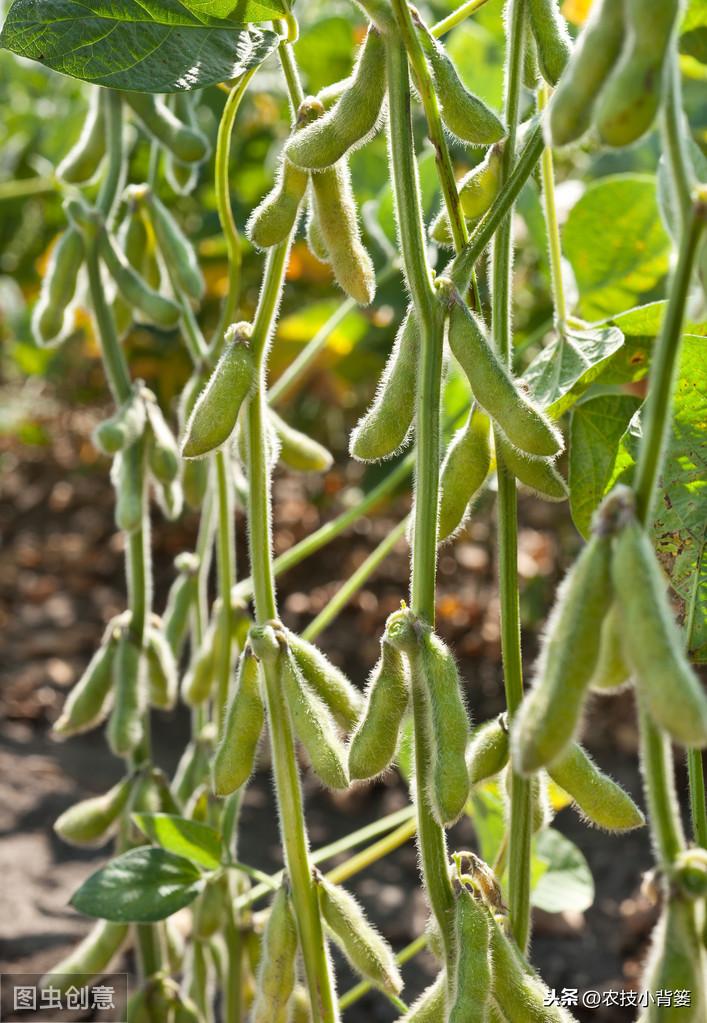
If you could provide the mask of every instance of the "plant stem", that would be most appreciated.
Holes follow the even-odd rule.
[[[687,229],[690,213],[693,176],[687,143],[689,133],[681,102],[681,84],[678,54],[675,50],[670,55],[666,64],[664,81],[665,95],[661,110],[661,136],[668,169],[673,200],[679,216],[681,233]]]
[[[107,224],[115,204],[124,179],[125,167],[123,140],[122,100],[119,94],[113,90],[105,89],[101,98],[105,105],[105,130],[108,159],[104,177],[101,183],[96,203],[97,208]]]
[[[340,884],[397,849],[416,834],[416,821],[412,819],[400,825],[396,830],[347,860],[327,873],[327,878],[333,883]]]
[[[646,710],[639,701],[638,714],[641,764],[644,778],[644,789],[649,810],[651,831],[659,863],[666,869],[672,865],[678,853],[686,844],[679,815],[677,794],[675,790],[673,753],[669,738],[655,726]]]
[[[414,614],[433,627],[435,618],[436,567],[440,446],[440,401],[443,335],[441,310],[437,306],[425,253],[425,243],[411,121],[411,95],[406,50],[391,36],[386,47],[389,102],[389,134],[394,200],[405,274],[412,298],[421,336],[421,356],[418,376],[416,422],[416,491],[414,513],[414,541],[412,555],[411,603]],[[417,792],[418,838],[423,871],[431,905],[442,935],[447,963],[450,967],[453,954],[450,920],[454,897],[449,877],[445,833],[433,816],[425,785],[429,763],[429,751],[426,734],[426,694],[417,691],[412,694],[415,735],[415,771]],[[400,26],[405,19],[405,0],[393,0],[393,9]]]
[[[467,19],[488,2],[488,0],[468,0],[460,6],[460,7],[445,18],[436,23],[431,29],[431,33],[438,38],[445,34]]]
[[[216,720],[220,731],[223,722],[228,701],[232,664],[232,618],[231,595],[235,574],[235,551],[234,518],[232,485],[227,458],[223,450],[215,452],[214,461],[216,480],[218,514],[217,519],[217,560],[219,593],[221,601],[221,627],[223,631],[222,641],[218,645],[220,659],[217,668],[217,677]]]
[[[551,283],[557,330],[563,335],[566,326],[567,312],[562,273],[562,262],[561,241],[556,208],[553,152],[551,145],[545,145],[541,160],[542,190],[549,252]],[[546,108],[549,98],[549,87],[544,83],[538,90],[538,106],[541,111]]]
[[[518,579],[517,520],[517,490],[515,477],[506,467],[497,445],[496,453],[498,489],[498,567],[500,597],[501,638],[505,694],[509,719],[514,716],[522,700],[523,687]],[[512,930],[520,950],[524,950],[528,941],[530,922],[530,850],[531,832],[530,781],[514,773],[512,777],[509,833],[509,905]],[[512,292],[512,206],[499,225],[494,242],[492,272],[492,323],[494,343],[503,361],[510,366],[512,354],[511,300]],[[504,107],[508,133],[503,153],[501,180],[507,184],[515,157],[523,67],[523,42],[525,15],[525,0],[507,0],[506,19],[509,33]]]

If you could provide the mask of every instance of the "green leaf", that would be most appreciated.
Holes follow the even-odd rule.
[[[72,897],[70,905],[89,916],[119,922],[149,923],[164,919],[191,903],[207,883],[198,868],[184,858],[158,848],[140,847],[121,855],[90,876]]]
[[[623,332],[625,340],[624,344],[604,366],[601,374],[596,382],[601,385],[614,385],[638,381],[646,375],[650,364],[655,339],[660,330],[667,306],[667,302],[662,300],[635,307],[603,321],[599,326],[616,326]],[[684,326],[684,332],[704,336],[707,325],[689,322]]]
[[[243,24],[273,20],[282,16],[287,13],[288,7],[282,0],[181,0],[182,5],[199,17],[203,16],[229,20],[239,24]]]
[[[14,0],[0,36],[0,45],[21,56],[37,61],[61,73],[99,85],[121,89],[154,93],[169,93],[194,89],[232,79],[262,62],[278,43],[275,33],[255,28],[240,27],[212,18],[198,18],[176,0],[122,0],[119,5],[106,0]]]
[[[471,819],[478,842],[481,857],[489,864],[494,863],[503,842],[506,828],[506,818],[505,801],[497,780],[491,780],[474,788],[467,806],[467,813]]]
[[[175,815],[163,813],[147,814],[137,813],[132,815],[133,820],[148,838],[170,852],[188,859],[209,870],[214,870],[220,867],[222,859],[222,843],[218,831],[210,826]]]
[[[642,295],[652,290],[668,270],[669,240],[659,216],[656,197],[655,179],[650,175],[624,174],[604,178],[589,186],[570,212],[563,233],[563,250],[572,266],[579,293],[579,315],[588,319],[598,319],[628,308]]]
[[[703,0],[689,0],[680,31],[679,44],[679,52],[691,56],[703,64],[707,64],[707,10]]]
[[[641,403],[638,398],[628,395],[608,394],[591,398],[577,405],[571,416],[569,448],[569,474],[570,508],[574,523],[584,537],[589,535],[592,516],[608,489],[627,466],[620,457],[621,443]]]
[[[533,855],[547,864],[547,869],[540,877],[531,894],[532,905],[545,911],[555,913],[567,911],[583,912],[592,905],[594,898],[594,883],[590,869],[582,852],[568,839],[559,832],[551,828],[545,828],[535,838],[533,844]]]
[[[574,404],[589,386],[602,372],[606,362],[623,344],[623,334],[616,326],[581,330],[567,330],[564,335],[560,335],[537,356],[527,368],[523,376],[533,398],[555,418],[559,418]]]

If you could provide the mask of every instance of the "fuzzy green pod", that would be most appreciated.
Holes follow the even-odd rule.
[[[276,894],[272,904],[262,944],[262,954],[258,972],[255,1000],[252,1011],[252,1023],[286,1023],[289,1003],[295,986],[296,974],[297,931],[287,888],[284,884]]]
[[[488,910],[463,884],[455,896],[454,915],[455,957],[455,968],[452,988],[453,995],[447,1023],[487,1023],[487,1010],[492,988],[492,965],[489,948],[490,940],[490,926]]]
[[[417,25],[423,49],[430,63],[437,95],[439,100],[441,117],[448,130],[460,140],[476,145],[489,145],[499,141],[505,135],[505,128],[495,113],[480,99],[468,91],[460,79],[457,70],[440,42],[435,38],[419,20]]]
[[[181,690],[181,698],[188,706],[195,707],[205,702],[210,696],[215,679],[217,661],[216,657],[217,635],[220,625],[221,615],[214,614],[208,626],[201,645],[195,652],[189,668],[182,681]]]
[[[279,460],[291,469],[302,472],[326,472],[333,466],[333,456],[324,446],[286,423],[274,410],[268,409],[268,419],[274,430],[279,442]]]
[[[467,753],[467,763],[470,785],[474,786],[500,773],[508,763],[510,746],[506,716],[503,714],[481,726],[474,732]]]
[[[198,582],[195,572],[180,572],[170,588],[163,618],[163,633],[175,659],[179,658],[187,638],[191,616],[198,594]]]
[[[193,163],[185,164],[175,157],[173,153],[167,151],[165,163],[165,175],[172,189],[179,195],[188,195],[193,192],[199,182],[199,166]],[[177,118],[193,130],[199,131],[195,110],[195,92],[180,92],[172,96],[173,111]]]
[[[182,513],[184,498],[181,482],[178,478],[170,483],[163,483],[153,477],[153,496],[161,512],[167,521],[176,521]]]
[[[528,13],[530,27],[536,44],[540,69],[544,79],[551,85],[556,85],[570,58],[572,50],[572,44],[567,24],[559,9],[558,0],[528,0]]]
[[[449,317],[448,339],[451,349],[467,377],[475,397],[481,407],[493,418],[510,442],[519,449],[536,456],[552,456],[561,451],[563,446],[561,435],[548,418],[529,401],[516,385],[492,348],[481,325],[472,312],[460,301],[454,301]]]
[[[260,684],[258,661],[251,648],[247,646],[241,655],[238,667],[235,691],[229,705],[221,739],[216,751],[213,768],[213,786],[217,795],[225,796],[235,791],[247,782],[253,771],[257,747],[264,727],[265,713]]]
[[[349,772],[351,779],[369,779],[385,771],[395,756],[401,725],[410,697],[409,684],[402,655],[384,636],[381,642],[381,655],[370,676],[366,693],[365,711],[351,739],[348,754]]]
[[[229,895],[225,876],[209,881],[195,903],[193,912],[194,928],[195,937],[199,940],[207,940],[220,930],[223,924]]]
[[[54,247],[43,279],[40,297],[35,307],[32,319],[32,331],[38,346],[45,346],[60,340],[67,326],[68,310],[75,296],[78,276],[84,257],[84,242],[80,230],[71,224],[60,236]]]
[[[275,185],[251,215],[246,226],[246,233],[251,242],[259,249],[266,249],[284,241],[294,228],[308,184],[308,174],[295,165],[285,156],[282,160]]]
[[[587,20],[568,65],[559,82],[550,102],[548,117],[549,132],[554,146],[564,146],[580,138],[589,128],[596,98],[619,56],[624,42],[625,34],[623,0],[594,0]]]
[[[540,72],[537,47],[527,18],[526,20],[523,39],[524,44],[523,67],[523,81],[525,88],[534,93],[538,87],[540,78]]]
[[[623,528],[616,539],[612,569],[625,655],[634,673],[643,699],[652,718],[677,742],[688,747],[704,747],[707,743],[707,695],[685,655],[681,636],[668,601],[663,574],[648,536],[638,523],[633,521]]]
[[[493,145],[488,149],[484,159],[467,173],[458,184],[458,193],[463,214],[468,222],[474,222],[487,212],[497,195],[500,187],[503,149],[503,142]],[[429,233],[432,239],[441,244],[452,245],[451,225],[444,207],[431,225]]]
[[[676,999],[671,1000],[671,1004],[659,1006],[653,1001],[648,1007],[645,1017],[645,1023],[702,1023],[707,1014],[707,1005],[705,1001],[705,951],[699,938],[696,922],[694,903],[677,895],[669,896],[654,932],[651,949],[644,972],[643,989],[649,991],[687,991],[691,993],[690,1007],[681,1006]]]
[[[185,803],[199,787],[208,779],[210,765],[216,741],[216,727],[211,723],[204,727],[199,735],[186,746],[175,771],[172,787],[176,798],[180,803]]]
[[[146,646],[146,654],[150,704],[161,709],[169,710],[175,706],[178,689],[178,670],[174,654],[163,628],[151,626],[147,629]]]
[[[115,455],[111,469],[111,478],[116,494],[115,519],[118,529],[130,534],[141,528],[146,508],[144,478],[145,450],[143,440],[139,439],[124,450]]]
[[[154,396],[151,392],[147,392],[146,403],[146,409],[149,426],[149,434],[147,455],[150,471],[156,480],[164,484],[170,484],[179,478],[180,464],[179,449],[175,438]]]
[[[208,157],[210,148],[208,141],[201,131],[189,125],[183,123],[165,103],[161,98],[148,93],[132,92],[122,92],[122,97],[136,115],[147,132],[177,159],[183,163],[201,163]]]
[[[358,720],[363,706],[363,695],[353,685],[342,671],[334,665],[318,647],[292,632],[286,630],[287,641],[296,662],[309,686],[324,701],[340,727],[346,732],[350,732]]]
[[[104,105],[102,101],[103,89],[95,88],[91,92],[88,110],[80,136],[76,143],[58,166],[56,172],[58,177],[68,184],[82,184],[88,181],[95,175],[106,152]]]
[[[631,672],[624,655],[619,611],[615,602],[609,609],[602,623],[599,644],[599,654],[594,673],[590,682],[590,688],[594,692],[605,694],[615,693],[627,685],[631,680]]]
[[[611,577],[611,539],[594,533],[561,584],[543,639],[533,686],[524,699],[512,730],[513,759],[516,771],[528,774],[552,762],[565,751],[577,730],[588,687],[597,661],[599,628],[613,597]]]
[[[360,49],[351,78],[338,100],[321,118],[294,134],[285,148],[286,157],[299,167],[309,170],[321,170],[332,166],[348,153],[369,140],[378,128],[386,88],[385,65],[385,47],[379,32],[371,26]]]
[[[116,454],[135,443],[143,434],[146,422],[146,411],[140,384],[136,384],[130,397],[112,416],[98,424],[91,435],[96,446],[105,454]]]
[[[595,124],[603,141],[613,147],[627,146],[639,139],[653,124],[660,102],[664,64],[681,6],[679,0],[625,0],[626,41],[620,57],[599,97],[595,114]]]
[[[312,769],[327,786],[334,789],[346,789],[349,783],[346,765],[346,754],[338,736],[335,722],[327,706],[306,681],[291,651],[286,648],[280,652],[277,660],[281,687],[284,693],[295,732],[310,759]]]
[[[102,795],[83,800],[64,811],[54,823],[54,832],[66,842],[72,845],[83,847],[99,846],[105,843],[117,827],[119,817],[127,803],[131,792],[133,780],[130,776],[122,780]]]
[[[504,465],[517,479],[520,483],[544,499],[557,502],[567,500],[568,490],[564,479],[559,472],[553,459],[531,456],[519,450],[507,441],[497,432],[494,439],[496,449],[500,454]]]
[[[71,985],[76,983],[76,975],[98,975],[105,972],[126,941],[129,933],[129,925],[99,919],[94,925],[86,937],[62,960],[51,969],[41,983],[42,988],[50,986],[64,994]]]
[[[175,302],[151,288],[142,277],[131,265],[121,250],[113,244],[109,234],[105,229],[100,229],[98,241],[100,256],[116,285],[121,296],[129,305],[145,314],[156,326],[167,329],[175,328],[180,318],[181,311]]]
[[[326,264],[330,263],[330,256],[324,240],[321,227],[314,202],[313,197],[310,192],[310,198],[308,202],[308,211],[306,225],[306,239],[308,247],[312,255],[320,262]]]
[[[443,541],[455,533],[463,523],[470,503],[483,485],[488,475],[491,457],[490,448],[490,424],[487,416],[477,408],[472,408],[466,423],[454,436],[447,450],[440,472],[440,501],[438,531],[438,540]]]
[[[332,883],[322,876],[317,875],[317,887],[322,915],[334,938],[356,971],[377,986],[396,996],[402,988],[403,984],[392,949],[388,943],[370,923],[355,898],[341,886]]]
[[[429,798],[434,813],[440,823],[446,825],[455,821],[461,814],[469,794],[469,780],[465,757],[470,725],[463,699],[460,680],[453,654],[443,641],[427,628],[421,628],[417,648],[410,656],[410,665],[413,687],[419,685],[424,693],[429,720],[431,775],[429,786]]]
[[[186,426],[181,452],[184,458],[200,458],[226,442],[234,430],[240,409],[254,383],[255,370],[249,342],[252,332],[251,324],[239,323],[231,326],[226,334],[226,347],[204,389],[197,399]]]
[[[571,796],[582,816],[590,822],[607,831],[627,831],[645,825],[645,817],[626,791],[600,770],[581,745],[573,741],[567,751],[549,765],[547,771],[551,778]]]
[[[171,277],[177,287],[192,299],[198,302],[202,299],[205,289],[205,282],[199,265],[194,247],[168,209],[152,191],[148,190],[145,195],[148,210],[158,246]]]
[[[413,426],[415,407],[416,381],[420,346],[417,322],[412,310],[408,310],[399,330],[393,347],[371,405],[352,432],[349,445],[351,456],[360,461],[371,462],[393,457],[409,441]]]
[[[142,205],[142,198],[138,198],[129,194],[127,214],[120,226],[117,235],[120,246],[128,262],[151,288],[160,292],[162,288],[162,272],[156,254],[154,232],[148,230],[147,218]]]
[[[147,688],[145,674],[145,659],[142,651],[132,640],[126,631],[118,639],[112,666],[114,705],[108,724],[106,732],[108,742],[111,749],[116,755],[127,756],[137,747],[143,738],[144,724],[144,715],[147,708]]]
[[[447,983],[445,973],[440,973],[436,980],[426,989],[403,1016],[399,1018],[398,1023],[438,1023],[445,1019]]]
[[[102,722],[107,715],[110,706],[112,691],[112,666],[116,648],[116,641],[112,636],[104,639],[79,680],[73,688],[64,705],[62,713],[53,726],[53,730],[57,735],[68,736],[77,734],[95,727]]]
[[[375,295],[375,271],[371,258],[362,242],[348,164],[343,160],[334,166],[311,176],[316,215],[321,231],[322,238],[337,282],[346,293],[360,305],[367,306],[372,302]]]

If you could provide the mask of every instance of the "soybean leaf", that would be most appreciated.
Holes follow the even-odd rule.
[[[287,5],[281,0],[181,0],[182,5],[199,17],[203,16],[230,20],[240,24],[267,21],[283,16],[287,11]]]
[[[689,0],[680,31],[679,44],[680,52],[693,57],[703,64],[707,64],[707,11],[703,0]]]
[[[569,468],[570,509],[574,523],[584,537],[589,535],[592,516],[610,486],[615,482],[622,471],[630,466],[632,460],[622,456],[622,441],[629,429],[637,429],[630,425],[641,404],[640,399],[629,395],[617,394],[605,394],[587,400],[577,405],[573,412],[570,425]]]
[[[554,417],[559,418],[574,404],[588,387],[602,372],[606,363],[623,344],[623,333],[616,327],[597,327],[584,330],[569,330],[561,334],[536,357],[523,374],[523,379],[529,388],[532,397]]]
[[[535,838],[533,844],[533,855],[547,864],[547,868],[531,892],[532,906],[554,913],[571,910],[581,913],[592,905],[594,898],[594,883],[590,869],[582,852],[568,839],[553,828],[545,828]]]
[[[596,319],[626,309],[635,303],[638,297],[652,290],[668,270],[669,240],[659,216],[656,197],[655,178],[649,175],[624,174],[604,178],[589,186],[570,212],[562,234],[564,251],[572,267],[579,293],[579,315],[588,319]]]
[[[137,813],[132,815],[134,821],[147,837],[169,852],[182,856],[210,870],[215,870],[221,865],[222,853],[222,843],[218,831],[210,826],[175,815],[163,813],[147,814]]]
[[[61,73],[102,86],[153,93],[171,93],[199,88],[234,78],[263,61],[278,43],[275,33],[254,27],[241,27],[213,18],[198,18],[176,0],[123,0],[119,5],[106,0],[14,0],[0,35],[0,45],[21,56],[37,61]]]
[[[204,887],[205,879],[198,868],[188,860],[159,848],[140,847],[121,855],[90,876],[72,897],[70,905],[89,916],[119,922],[149,923],[164,919],[191,903]]]
[[[660,330],[667,306],[667,302],[662,300],[635,307],[607,319],[595,326],[616,326],[624,333],[624,344],[602,368],[602,373],[596,382],[601,385],[611,385],[637,381],[647,375],[655,339]],[[684,327],[684,332],[704,336],[707,325],[689,322]]]

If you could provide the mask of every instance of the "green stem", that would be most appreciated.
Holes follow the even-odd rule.
[[[232,665],[232,617],[231,594],[235,576],[235,546],[232,486],[227,458],[223,450],[216,452],[214,459],[216,479],[218,513],[217,518],[217,561],[219,594],[221,601],[221,625],[223,632],[222,641],[218,646],[220,662],[217,666],[217,696],[216,719],[220,730],[223,721],[228,700]]]
[[[440,448],[440,400],[442,361],[442,333],[441,310],[437,309],[426,252],[411,120],[411,95],[406,50],[391,36],[386,47],[389,102],[389,132],[394,198],[404,269],[421,334],[421,355],[418,379],[416,421],[416,491],[414,513],[414,541],[412,553],[411,603],[413,613],[433,627],[435,616],[436,566]],[[445,957],[450,967],[453,954],[450,918],[454,897],[449,877],[445,833],[433,816],[426,792],[429,752],[426,740],[426,693],[416,692],[412,694],[415,735],[415,771],[417,792],[418,838],[424,877],[432,908],[439,925],[445,948]],[[406,12],[404,0],[392,0],[399,26],[404,22]]]
[[[134,927],[140,968],[140,977],[144,981],[159,973],[162,967],[162,951],[158,926],[150,924],[139,924]]]
[[[517,524],[517,491],[515,478],[506,467],[497,446],[498,508],[498,565],[500,600],[501,639],[505,694],[509,718],[513,717],[522,701],[523,687],[518,577]],[[509,833],[509,905],[512,930],[519,947],[524,950],[527,944],[530,926],[530,850],[531,830],[530,781],[514,773],[512,777]],[[511,298],[512,292],[512,205],[499,225],[494,242],[492,272],[492,327],[495,346],[504,362],[510,366],[512,354]],[[515,158],[524,57],[523,43],[526,0],[507,0],[506,23],[509,32],[504,111],[509,134],[503,151],[502,180],[507,186]]]
[[[689,129],[682,108],[680,71],[677,51],[670,54],[665,70],[665,96],[661,111],[661,134],[673,197],[680,220],[681,232],[686,231],[690,215],[693,175],[687,142],[689,138]]]
[[[298,111],[305,98],[298,74],[291,43],[283,39],[278,46],[278,54],[282,70],[286,81],[293,119],[296,123]]]
[[[488,2],[488,0],[468,0],[460,6],[460,7],[445,18],[436,23],[431,29],[432,34],[438,38],[447,33],[467,19]]]
[[[563,334],[566,326],[567,312],[562,273],[562,262],[561,241],[556,207],[553,151],[551,145],[545,145],[541,161],[542,190],[549,252],[551,282],[557,329]],[[549,87],[544,83],[538,90],[538,106],[541,111],[545,109],[549,100]]]
[[[35,176],[11,181],[5,181],[0,184],[0,202],[7,201],[13,202],[38,195],[58,192],[60,187],[56,178]]]
[[[125,170],[125,162],[123,148],[123,137],[122,101],[119,94],[112,90],[103,90],[102,99],[105,105],[105,129],[108,159],[104,177],[101,183],[96,203],[97,208],[107,223],[113,209],[124,178]]]
[[[644,777],[644,789],[648,806],[651,830],[659,863],[666,869],[670,867],[685,844],[682,826],[677,809],[678,801],[675,789],[673,752],[669,738],[654,725],[646,709],[639,703],[638,713],[641,763]]]

